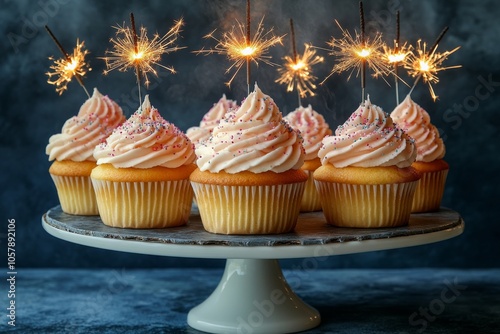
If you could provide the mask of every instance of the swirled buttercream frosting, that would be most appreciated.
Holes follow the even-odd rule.
[[[240,107],[227,113],[225,117],[213,131],[211,137],[197,146],[196,151],[198,168],[202,171],[209,171],[215,173],[222,171],[232,174],[244,171],[259,173],[270,171],[279,173],[293,169],[299,169],[304,161],[304,151],[301,137],[282,117],[281,113],[271,97],[265,95],[255,84],[255,90],[245,99]]]
[[[49,161],[56,160],[60,161],[65,160],[69,160],[78,162],[83,161],[95,161],[93,154],[95,146],[104,141],[112,132],[116,127],[126,121],[121,108],[107,96],[103,96],[95,87],[92,97],[86,100],[84,104],[80,107],[79,113],[66,121],[62,128],[61,133],[52,135],[46,148],[46,154],[49,155]]]
[[[307,108],[301,106],[283,118],[295,129],[298,130],[303,138],[303,144],[305,151],[305,160],[311,160],[315,159],[322,144],[322,139],[327,135],[331,135],[332,132],[322,115],[312,109],[310,104]]]
[[[334,136],[328,136],[323,139],[318,155],[323,165],[330,164],[338,168],[350,166],[361,167],[394,166],[401,168],[408,167],[416,160],[416,149],[412,139],[407,136],[404,131],[395,125],[390,116],[379,107],[372,104],[368,98],[348,119],[345,123],[337,128]]]
[[[199,126],[189,128],[186,133],[189,139],[196,145],[201,141],[205,140],[209,138],[214,128],[218,125],[225,115],[229,110],[238,108],[236,101],[228,100],[224,94],[221,99],[216,103],[213,106],[204,116],[200,122]]]
[[[431,124],[429,114],[421,107],[413,101],[409,95],[408,95],[402,103],[397,106],[391,114],[391,116],[395,123],[400,127],[415,141],[415,145],[417,149],[417,154],[416,161],[427,162],[431,162],[443,158],[445,154],[445,145],[439,135],[439,132],[435,126]]]
[[[158,166],[170,168],[174,168],[193,163],[195,158],[193,145],[186,135],[174,125],[165,120],[159,113],[157,109],[151,106],[148,95],[146,96],[142,106],[124,123],[113,131],[113,133],[101,144],[95,147],[94,154],[98,165],[103,164],[111,164],[116,168],[150,168]]]

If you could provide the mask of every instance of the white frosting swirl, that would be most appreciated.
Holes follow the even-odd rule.
[[[65,160],[78,161],[94,161],[93,152],[95,146],[104,141],[112,132],[117,126],[125,121],[125,117],[120,107],[107,96],[103,96],[95,87],[92,97],[86,100],[80,108],[78,115],[71,118],[66,121],[63,126],[60,134],[52,135],[46,148],[46,154],[49,155],[49,161],[56,160],[60,161]]]
[[[146,96],[142,106],[121,126],[114,130],[112,134],[107,138],[105,142],[95,148],[94,152],[94,156],[97,160],[97,165],[111,163],[115,168],[150,168],[158,166],[173,168],[193,163],[195,158],[193,145],[186,135],[175,126],[163,119],[156,108],[152,107],[149,100],[149,96]]]
[[[415,161],[416,149],[412,140],[399,128],[393,122],[389,115],[376,105],[372,105],[368,98],[349,118],[345,123],[337,128],[334,136],[328,136],[323,139],[323,145],[318,154],[323,165],[330,164],[339,168],[349,166],[363,167],[394,166],[401,168],[408,167]]]
[[[188,137],[195,146],[198,146],[199,143],[209,138],[212,132],[213,131],[200,127],[190,127],[186,132],[187,137]]]
[[[229,112],[226,116],[213,131],[211,137],[196,148],[197,164],[201,171],[209,171],[215,173],[223,170],[230,174],[246,171],[257,173],[269,171],[279,173],[293,169],[298,169],[302,166],[304,159],[304,151],[300,135],[283,120],[281,113],[272,99],[266,95],[255,84],[255,90],[245,100],[240,108]]]
[[[236,101],[228,100],[224,94],[220,100],[205,114],[200,123],[199,127],[192,127],[187,130],[186,134],[191,141],[196,145],[200,142],[209,138],[213,130],[220,122],[220,121],[229,110],[238,108]]]
[[[430,117],[428,113],[411,99],[409,94],[402,103],[395,108],[391,115],[391,116],[395,123],[405,131],[410,137],[414,139],[417,150],[417,154],[416,161],[427,162],[431,162],[443,158],[445,154],[445,147],[443,141],[439,136],[439,132],[435,126],[430,123]]]
[[[323,116],[312,109],[311,105],[308,105],[307,109],[301,106],[283,118],[295,129],[298,130],[303,138],[303,144],[305,151],[305,160],[311,160],[315,159],[322,144],[322,139],[327,135],[331,135],[332,132],[325,120]]]

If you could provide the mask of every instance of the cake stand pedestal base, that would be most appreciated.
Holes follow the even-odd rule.
[[[191,310],[188,315],[188,324],[195,329],[211,333],[231,333],[244,334],[251,333],[255,334],[262,333],[271,334],[299,332],[313,328],[320,324],[320,316],[318,311],[302,301],[292,290],[286,281],[277,260],[263,259],[228,259],[223,276],[214,292],[202,303]]]

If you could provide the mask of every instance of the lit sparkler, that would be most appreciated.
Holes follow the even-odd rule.
[[[56,91],[60,96],[67,88],[67,86],[74,76],[89,98],[91,98],[83,83],[82,78],[88,71],[91,71],[89,64],[85,62],[85,58],[89,51],[84,49],[84,41],[80,42],[77,38],[76,46],[73,51],[73,54],[69,55],[65,50],[49,28],[47,25],[45,28],[63,55],[64,58],[56,59],[52,56],[48,58],[54,61],[53,65],[49,66],[52,71],[47,72],[48,79],[48,83],[56,86]]]
[[[334,65],[330,73],[321,83],[323,83],[334,74],[350,71],[347,81],[351,79],[352,74],[356,71],[356,77],[361,76],[362,99],[364,102],[365,92],[365,69],[367,65],[373,72],[373,77],[385,76],[391,73],[391,69],[384,59],[384,55],[381,51],[384,45],[381,33],[377,32],[373,39],[365,38],[364,29],[364,20],[362,8],[362,3],[360,3],[361,25],[361,33],[355,32],[355,37],[341,26],[337,20],[334,20],[342,33],[342,38],[333,38],[327,43],[331,48],[329,55],[337,56],[338,63]]]
[[[443,67],[442,64],[449,56],[460,48],[459,46],[450,51],[447,51],[440,53],[436,51],[439,42],[446,32],[448,28],[446,27],[440,35],[432,47],[427,51],[426,42],[422,43],[420,39],[417,43],[416,53],[410,54],[404,66],[412,77],[417,77],[410,91],[410,95],[420,79],[422,78],[424,82],[428,84],[429,91],[434,101],[438,98],[434,91],[432,84],[437,84],[439,81],[438,72],[450,69],[459,68],[462,66],[458,65]]]
[[[119,71],[124,72],[131,68],[135,69],[136,73],[137,82],[139,89],[139,97],[141,100],[140,85],[141,74],[144,78],[146,88],[149,84],[148,72],[156,76],[159,75],[153,66],[155,65],[174,73],[176,73],[174,67],[162,65],[160,62],[162,55],[177,51],[184,48],[176,45],[177,39],[184,23],[182,19],[175,21],[173,26],[165,35],[161,36],[157,33],[154,34],[152,39],[148,39],[146,27],[141,26],[138,35],[135,28],[134,16],[131,14],[131,27],[126,27],[124,22],[122,26],[115,26],[116,32],[116,37],[109,39],[114,49],[110,51],[106,51],[107,56],[102,58],[106,63],[106,69],[104,75],[116,69]]]
[[[389,64],[393,66],[393,72],[395,83],[396,101],[396,105],[399,105],[399,80],[403,81],[406,84],[398,75],[398,70],[399,66],[404,64],[407,57],[411,54],[412,46],[407,46],[407,42],[401,45],[400,40],[400,15],[398,10],[396,13],[396,36],[394,42],[394,47],[392,48],[385,45],[383,46],[385,59]]]
[[[263,24],[264,16],[260,21],[256,31],[252,37],[250,31],[250,1],[247,0],[247,11],[246,16],[247,22],[246,27],[237,20],[236,23],[229,32],[224,32],[220,38],[215,36],[216,29],[203,38],[215,40],[217,43],[213,49],[203,49],[196,51],[196,54],[216,54],[225,55],[233,63],[227,68],[226,73],[234,71],[230,79],[226,84],[229,87],[238,73],[245,64],[247,65],[247,80],[248,94],[250,89],[250,63],[253,62],[258,66],[260,61],[271,66],[276,65],[271,61],[271,57],[268,53],[269,48],[277,44],[282,44],[282,40],[284,36],[274,36],[272,28],[265,32]]]
[[[299,107],[301,104],[301,99],[308,95],[313,96],[315,95],[314,90],[317,88],[314,82],[317,78],[312,74],[311,67],[323,61],[323,57],[316,55],[316,51],[309,45],[305,44],[304,53],[300,56],[297,54],[293,21],[294,20],[290,19],[291,36],[292,44],[292,56],[284,56],[285,65],[277,70],[281,75],[275,82],[287,85],[287,91],[291,92],[296,88],[298,95]]]

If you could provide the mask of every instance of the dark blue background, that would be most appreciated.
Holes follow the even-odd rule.
[[[119,103],[128,116],[138,107],[134,75],[116,71],[103,77],[104,62],[99,59],[110,46],[107,40],[115,34],[111,26],[127,21],[130,11],[134,12],[137,24],[144,24],[152,32],[165,33],[175,19],[183,17],[186,23],[180,44],[188,48],[164,57],[163,63],[174,66],[178,72],[175,76],[161,71],[148,90],[152,102],[166,118],[184,130],[198,123],[203,115],[223,94],[240,102],[246,95],[245,73],[239,74],[229,90],[224,84],[230,77],[224,74],[228,64],[223,55],[197,56],[192,51],[214,46],[214,41],[201,38],[216,28],[226,30],[238,19],[244,22],[245,8],[244,1],[86,1],[54,0],[26,1],[2,0],[0,14],[2,41],[0,48],[0,168],[1,188],[0,209],[2,225],[0,244],[5,246],[7,219],[15,219],[17,226],[17,261],[19,267],[131,267],[220,266],[220,261],[144,256],[88,248],[53,238],[42,229],[40,219],[45,211],[58,204],[56,192],[47,170],[50,165],[44,152],[49,136],[59,132],[65,120],[77,113],[86,96],[76,82],[70,83],[68,91],[59,97],[44,75],[51,63],[46,57],[60,54],[42,27],[47,23],[66,48],[71,51],[77,38],[85,40],[93,69],[84,80],[89,91],[95,87]],[[466,222],[466,232],[460,237],[440,243],[404,249],[331,257],[321,263],[325,267],[498,267],[500,228],[498,222],[500,201],[498,164],[500,76],[498,38],[500,11],[496,2],[471,0],[365,1],[365,11],[368,33],[380,29],[388,42],[394,38],[394,9],[401,10],[401,36],[413,43],[420,38],[431,44],[445,25],[450,26],[450,30],[440,45],[440,50],[463,46],[446,64],[463,64],[461,69],[442,72],[436,90],[439,100],[434,103],[424,85],[420,84],[411,96],[431,114],[433,123],[442,131],[447,149],[446,159],[451,166],[442,205],[460,211]],[[334,18],[351,31],[359,26],[358,1],[304,0],[274,0],[252,2],[253,27],[264,14],[266,28],[273,26],[277,34],[288,34],[288,18],[294,18],[299,52],[305,42],[324,47],[331,36],[340,36]],[[333,128],[343,122],[358,106],[360,97],[359,79],[354,78],[347,82],[346,75],[335,75],[317,90],[318,96],[303,100],[322,113]],[[263,64],[259,68],[253,67],[252,81],[257,81],[262,90],[274,98],[284,115],[297,107],[296,94],[285,93],[285,87],[275,84],[276,69]],[[366,86],[372,102],[389,112],[395,107],[394,91],[380,80],[369,79]],[[320,50],[327,60],[313,70],[320,79],[326,77],[335,60]],[[290,52],[288,36],[283,45],[270,50],[274,61],[280,64],[282,57]],[[284,265],[293,266],[299,262],[290,260]],[[403,97],[409,90],[401,85]]]

